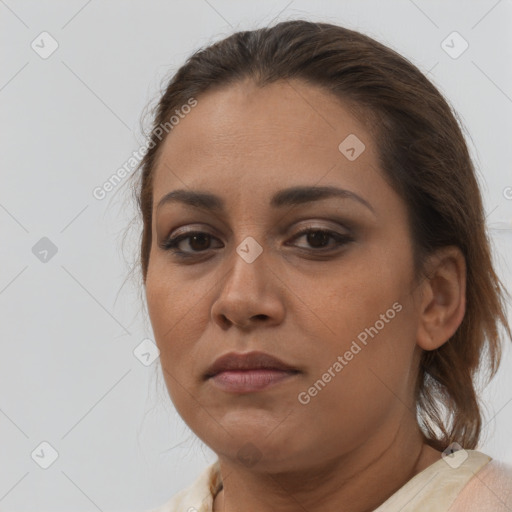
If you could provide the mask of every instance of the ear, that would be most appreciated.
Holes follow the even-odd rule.
[[[430,351],[438,348],[446,342],[456,331],[463,319],[466,307],[466,266],[465,259],[460,249],[454,246],[440,248],[429,257],[426,265],[427,275],[421,286],[421,297],[417,338],[417,343],[422,349]]]

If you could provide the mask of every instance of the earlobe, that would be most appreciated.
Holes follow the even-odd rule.
[[[449,246],[438,250],[430,257],[427,264],[428,276],[422,284],[417,337],[417,344],[425,350],[433,350],[438,348],[451,338],[461,324],[465,313],[466,301],[466,268],[465,259],[459,247]]]

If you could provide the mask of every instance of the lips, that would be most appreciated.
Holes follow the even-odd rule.
[[[275,370],[293,373],[299,373],[299,370],[269,354],[261,352],[254,351],[247,353],[238,353],[232,352],[224,355],[215,360],[213,364],[205,371],[204,378],[207,379],[226,371],[238,371],[259,370],[263,369],[270,370]]]

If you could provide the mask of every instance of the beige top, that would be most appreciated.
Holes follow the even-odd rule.
[[[429,466],[412,478],[375,510],[375,512],[512,512],[512,466],[493,460],[487,454],[474,450],[459,450],[447,458],[442,458]],[[213,499],[222,487],[218,460],[205,469],[193,483],[173,496],[167,503],[160,507],[146,512],[212,512]]]

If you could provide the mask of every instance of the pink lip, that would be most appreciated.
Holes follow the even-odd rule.
[[[299,370],[270,354],[258,351],[251,351],[253,352],[241,353],[231,352],[223,355],[217,358],[212,365],[210,365],[204,373],[202,377],[206,380],[222,372],[230,371],[269,370],[275,370],[283,372],[297,371]]]
[[[297,372],[269,369],[255,369],[253,370],[229,370],[221,372],[210,378],[210,380],[214,385],[224,391],[234,393],[246,393],[260,391],[272,387],[281,382],[297,374]]]

